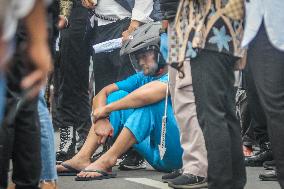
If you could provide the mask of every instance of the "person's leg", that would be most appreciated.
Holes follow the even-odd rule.
[[[15,136],[12,156],[13,166],[13,171],[12,180],[16,185],[16,189],[38,189],[38,185],[40,180],[41,166],[40,143],[40,127],[38,121],[38,114],[37,107],[38,99],[36,98],[31,101],[27,102],[21,109],[18,114],[13,125],[15,128]]]
[[[44,97],[44,90],[42,90],[39,95],[38,109],[40,125],[41,125],[41,150],[42,168],[40,180],[43,181],[54,182],[56,181],[58,177],[57,176],[55,164],[56,164],[55,156],[55,152],[54,145],[55,147],[54,140],[54,131],[53,126],[51,122],[51,120]]]
[[[283,146],[284,128],[283,124],[284,120],[284,79],[283,74],[284,66],[283,62],[284,58],[284,52],[277,49],[271,44],[266,33],[265,28],[263,24],[258,33],[256,37],[252,42],[248,51],[248,59],[249,69],[251,70],[252,76],[254,79],[256,88],[260,101],[261,108],[265,114],[269,137],[272,145],[272,150],[274,158],[276,163],[278,180],[282,188],[284,188],[284,150]]]
[[[126,120],[122,121],[124,126],[122,130],[116,139],[112,147],[102,156],[96,161],[85,168],[86,169],[77,175],[80,177],[96,177],[102,174],[94,172],[89,172],[86,170],[95,170],[110,171],[110,168],[115,165],[117,158],[125,152],[132,146],[143,156],[144,156],[148,163],[156,169],[162,171],[170,171],[174,169],[181,168],[182,162],[181,158],[182,152],[179,140],[179,132],[172,112],[171,105],[169,105],[168,112],[168,118],[166,140],[166,148],[167,150],[163,160],[160,160],[159,153],[158,144],[160,143],[161,129],[161,123],[164,107],[164,101],[148,106],[136,109],[128,116]],[[109,118],[112,119],[112,113]],[[135,145],[133,144],[138,143]]]
[[[196,112],[195,99],[192,84],[191,71],[190,62],[185,62],[184,65],[185,78],[179,79],[179,77],[171,79],[176,79],[175,94],[175,98],[173,99],[175,106],[175,116],[178,122],[180,130],[181,138],[180,138],[182,146],[184,150],[183,155],[183,172],[192,174],[203,177],[207,177],[207,170],[208,166],[207,153],[203,134],[198,122]]]
[[[233,69],[235,59],[227,55],[207,50],[201,50],[196,58],[191,60],[191,64],[193,84],[193,88],[196,100],[196,106],[198,120],[203,131],[208,154],[208,179],[209,189],[232,189],[232,185],[236,188],[243,188],[246,182],[242,151],[240,131],[240,127],[237,122],[236,115],[232,113],[234,104],[233,91],[234,78]]]
[[[245,79],[247,83],[248,106],[252,119],[251,125],[254,133],[256,141],[261,149],[257,153],[250,157],[246,157],[245,160],[245,165],[248,166],[262,166],[262,164],[266,161],[271,161],[273,158],[270,141],[269,140],[267,124],[267,119],[266,117],[260,101],[260,97],[257,90],[256,82],[257,82],[253,74],[253,70],[251,69],[249,64],[248,64],[245,70]]]
[[[86,167],[91,163],[90,159],[100,145],[98,143],[99,138],[94,131],[94,127],[95,125],[93,124],[88,134],[88,135],[84,144],[78,153],[73,157],[69,160],[65,161],[64,163],[78,170],[80,170]],[[125,122],[132,111],[133,110],[125,110],[121,111],[116,111],[111,113],[110,120],[111,124],[114,129],[114,138],[117,136],[123,127],[123,126],[124,125],[120,124]],[[108,96],[107,100],[107,104],[118,100],[126,96],[129,93],[122,91],[119,91],[112,93]],[[57,172],[61,172],[67,169],[62,165],[58,165],[57,168]]]
[[[76,130],[81,139],[85,138],[91,125],[90,116],[90,108],[88,91],[89,77],[88,78],[89,73],[88,68],[89,68],[88,45],[84,39],[88,15],[88,11],[79,4],[73,6],[70,17],[70,27],[61,32],[61,44],[60,48],[61,58],[60,63],[61,77],[59,101],[58,111],[62,124],[60,127],[60,143],[57,158],[57,160],[65,160],[70,158],[75,155],[76,137]]]

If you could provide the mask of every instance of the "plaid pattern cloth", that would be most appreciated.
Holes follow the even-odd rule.
[[[226,6],[225,6],[224,10],[224,14],[234,20],[240,20],[244,18],[244,0],[230,0]]]

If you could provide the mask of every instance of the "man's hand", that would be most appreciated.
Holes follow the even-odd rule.
[[[27,89],[31,90],[28,93],[28,97],[31,98],[35,97],[46,83],[47,81],[47,77],[49,72],[52,71],[52,65],[51,56],[47,42],[39,43],[33,43],[33,42],[29,44],[28,49],[28,53],[31,60],[35,67],[35,70],[27,76],[22,80],[21,85],[23,89]]]
[[[136,30],[141,24],[142,23],[136,20],[132,20],[127,30],[126,30],[122,33],[122,37],[123,39],[121,40],[126,41],[128,39],[129,39],[130,34]]]
[[[97,4],[97,0],[82,0],[82,5],[87,8],[90,9],[94,9]]]
[[[95,134],[99,137],[98,143],[100,144],[104,144],[107,138],[108,137],[113,135],[113,129],[108,119],[99,119],[101,120],[97,120],[96,123],[92,123],[94,124],[94,130]]]
[[[108,112],[106,106],[102,106],[104,107],[99,107],[93,110],[92,116],[93,120],[93,122],[95,122],[103,118],[109,117],[108,116],[110,112]]]
[[[61,15],[59,15],[58,26],[57,24],[58,29],[61,29],[59,30],[66,28],[68,25],[68,20],[65,16]]]

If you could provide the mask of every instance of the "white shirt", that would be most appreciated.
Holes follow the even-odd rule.
[[[284,0],[251,0],[248,2],[246,2],[246,21],[244,35],[242,43],[243,47],[247,46],[254,38],[256,36],[263,21],[265,26],[268,37],[273,46],[278,49],[284,51]]]
[[[152,21],[153,20],[149,17],[153,9],[153,0],[135,0],[135,4],[133,10],[132,8],[132,13],[123,8],[123,7],[114,0],[98,0],[98,3],[95,9],[96,13],[100,15],[102,15],[119,19],[123,19],[127,17],[131,18],[132,20],[136,20],[145,23]],[[98,25],[105,25],[110,23],[114,21],[109,21],[101,19],[98,18]]]
[[[5,16],[3,25],[3,29],[2,40],[6,41],[10,41],[13,37],[15,33],[17,28],[18,20],[28,15],[34,6],[35,0],[10,0],[10,1],[5,10]],[[52,1],[50,0],[45,0],[46,4],[48,4]]]

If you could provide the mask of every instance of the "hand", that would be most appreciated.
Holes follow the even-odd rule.
[[[21,86],[23,89],[27,89],[29,90],[28,94],[28,98],[32,98],[38,95],[39,91],[43,88],[47,81],[47,77],[49,72],[52,71],[52,63],[50,51],[47,42],[30,42],[29,46],[28,47],[28,54],[30,58],[32,63],[34,64],[35,68],[29,75],[22,79]]]
[[[108,112],[106,106],[102,107],[94,109],[92,114],[93,122],[95,123],[100,119],[108,117],[108,116],[110,112]]]
[[[97,4],[97,0],[82,0],[82,5],[86,8],[90,9],[94,9]]]
[[[58,30],[59,29],[63,29],[67,27],[68,25],[68,21],[66,17],[62,15],[59,15],[58,25],[57,23]]]
[[[136,20],[132,20],[127,30],[126,30],[122,33],[122,37],[123,39],[121,40],[125,41],[129,39],[130,34],[136,30],[141,24],[140,22]]]
[[[113,129],[108,119],[102,119],[98,120],[96,123],[92,123],[94,124],[94,130],[95,134],[99,137],[98,144],[104,144],[107,138],[107,137],[112,136],[113,136]]]

